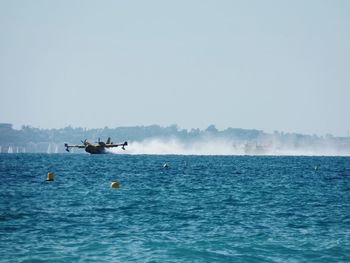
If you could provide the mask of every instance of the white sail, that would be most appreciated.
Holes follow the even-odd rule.
[[[47,150],[47,154],[51,154],[52,152],[51,142],[50,144],[49,142]]]
[[[13,149],[12,146],[9,146],[8,151],[8,153],[13,153]]]

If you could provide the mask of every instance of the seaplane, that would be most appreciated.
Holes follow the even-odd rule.
[[[121,147],[124,151],[126,146],[129,144],[125,141],[124,143],[116,144],[115,144],[112,142],[110,137],[109,136],[106,142],[100,141],[100,138],[99,138],[97,143],[96,144],[92,144],[87,141],[87,139],[83,140],[85,141],[81,141],[82,143],[82,145],[70,145],[66,143],[64,145],[66,149],[67,152],[70,152],[70,148],[78,148],[85,149],[85,151],[91,154],[104,154],[109,152],[106,149],[117,147]]]

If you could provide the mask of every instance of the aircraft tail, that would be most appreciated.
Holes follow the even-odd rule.
[[[106,144],[112,144],[111,139],[109,136],[106,142]]]
[[[125,141],[122,146],[122,149],[125,150],[125,146],[129,145],[128,144],[127,141]]]

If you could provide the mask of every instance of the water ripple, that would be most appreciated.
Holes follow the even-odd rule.
[[[345,157],[262,157],[234,156],[146,156],[112,155],[96,156],[73,154],[44,155],[36,154],[0,155],[0,236],[1,262],[129,262],[346,262],[350,261],[350,159]],[[55,171],[55,182],[45,182],[47,171]],[[110,189],[110,181],[118,181],[121,185],[120,190]],[[166,161],[169,165],[168,170],[162,167]]]

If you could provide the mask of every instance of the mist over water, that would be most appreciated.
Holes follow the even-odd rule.
[[[200,141],[186,143],[177,139],[164,140],[158,139],[153,139],[151,140],[146,140],[139,142],[131,142],[129,145],[128,152],[132,154],[168,154],[191,155],[222,155],[241,154],[232,150],[234,150],[231,144],[222,140]]]
[[[312,146],[310,145],[305,145],[301,147],[296,147],[291,144],[285,143],[282,145],[276,142],[272,142],[268,146],[251,143],[238,143],[228,139],[218,138],[203,139],[187,142],[181,140],[176,138],[168,139],[161,139],[153,138],[140,141],[136,141],[130,142],[125,152],[120,150],[119,148],[109,149],[109,152],[116,154],[126,153],[129,154],[144,154],[165,155],[169,154],[182,155],[274,155],[279,156],[283,155],[290,156],[349,156],[350,152],[338,149],[334,145],[330,144]]]

